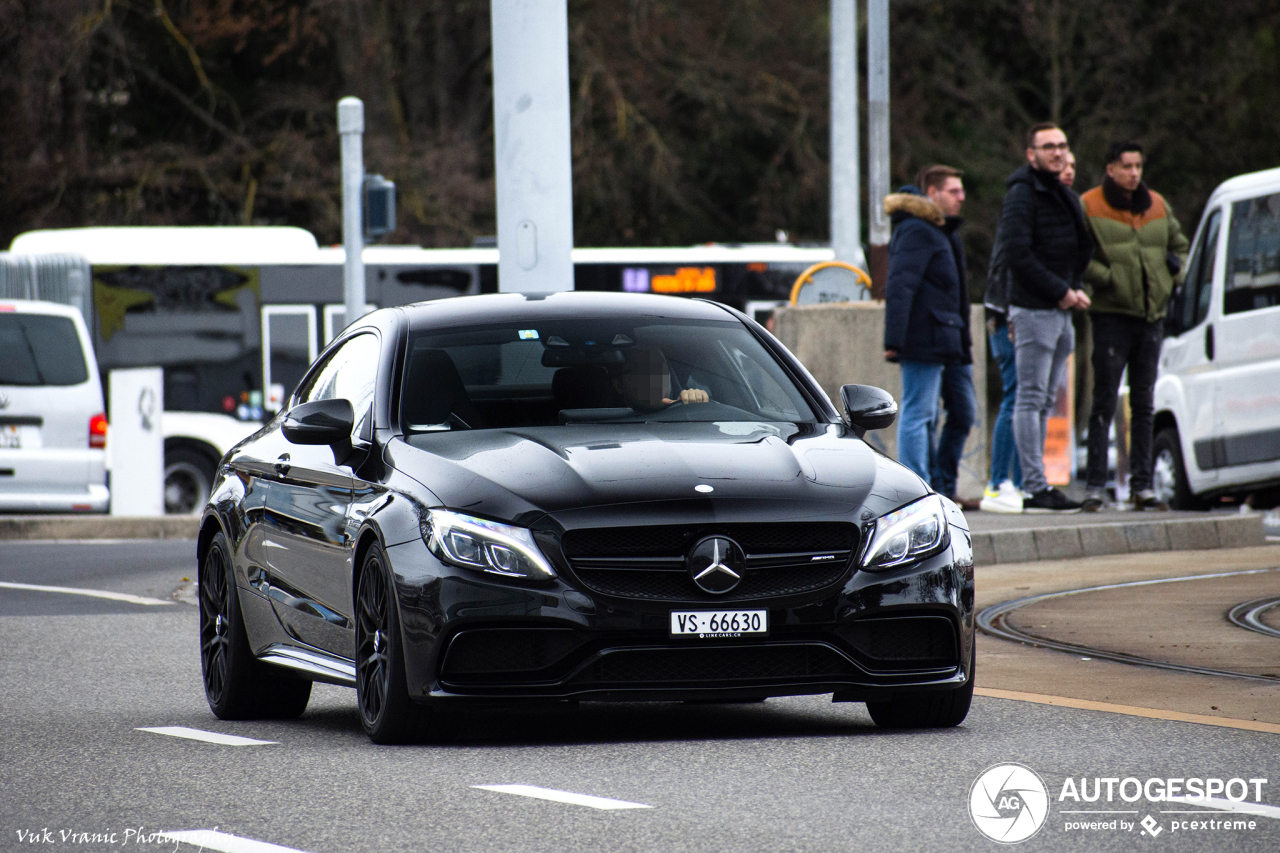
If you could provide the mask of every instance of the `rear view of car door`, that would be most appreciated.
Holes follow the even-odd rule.
[[[347,516],[352,497],[352,471],[345,458],[337,459],[332,447],[282,443],[266,502],[265,549],[269,567],[272,603],[285,629],[303,642],[347,657],[351,656],[353,639],[350,550],[347,531]],[[368,409],[376,379],[379,345],[376,335],[364,334],[349,338],[310,373],[299,389],[294,404],[339,398],[350,401],[356,414],[355,434],[359,432],[362,413]]]

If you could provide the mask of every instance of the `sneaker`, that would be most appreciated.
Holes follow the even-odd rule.
[[[1168,504],[1160,500],[1151,489],[1143,489],[1131,495],[1131,502],[1132,506],[1135,511],[1167,511],[1169,508]]]
[[[1091,487],[1087,489],[1081,507],[1084,512],[1096,512],[1102,509],[1106,502],[1106,491],[1102,488],[1095,488]]]
[[[992,489],[989,485],[984,491],[984,495],[979,505],[979,509],[984,512],[1011,514],[1020,514],[1023,510],[1023,499],[1020,492],[1013,486],[1011,481],[1007,480],[1000,484],[999,489]]]
[[[1023,511],[1029,513],[1066,512],[1078,512],[1083,504],[1070,499],[1056,489],[1049,487],[1024,499],[1023,504]]]

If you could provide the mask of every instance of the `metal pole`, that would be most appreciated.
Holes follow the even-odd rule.
[[[362,136],[364,128],[363,101],[354,97],[345,97],[338,102],[337,115],[341,144],[344,264],[344,286],[345,326],[365,314],[365,278],[363,260],[362,202],[361,196],[364,173],[362,158]]]
[[[883,200],[890,192],[889,33],[889,19],[888,0],[868,0],[868,75],[869,129],[869,171],[870,273],[873,280],[872,296],[883,300],[888,263],[888,244],[890,237],[890,222],[884,211]]]
[[[499,290],[513,292],[568,291],[574,288],[572,256],[573,232],[567,18],[567,0],[491,0],[498,248],[499,252]]]
[[[835,259],[861,267],[864,263],[860,245],[860,192],[857,47],[857,0],[831,0],[830,26],[831,52],[830,87],[830,233]]]

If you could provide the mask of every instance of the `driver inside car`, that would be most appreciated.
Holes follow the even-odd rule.
[[[671,397],[671,374],[666,358],[659,347],[638,347],[626,351],[621,370],[613,376],[615,390],[621,395],[627,406],[639,410],[654,410],[675,404],[705,403],[710,401],[708,391],[698,388],[683,389],[675,399]]]

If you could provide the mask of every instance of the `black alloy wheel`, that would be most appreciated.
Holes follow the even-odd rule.
[[[958,726],[966,717],[971,705],[976,679],[976,644],[972,647],[968,681],[964,686],[950,690],[901,694],[885,702],[867,702],[867,710],[878,727],[893,729],[942,728]]]
[[[312,682],[277,673],[258,661],[252,654],[244,624],[225,537],[220,531],[210,544],[201,563],[199,577],[199,613],[202,675],[207,699],[213,713],[222,720],[240,720],[267,718],[282,719],[296,718],[303,713],[309,700]]]
[[[356,665],[357,699],[363,727],[373,742],[380,744],[397,744],[417,740],[424,736],[430,710],[416,706],[408,696],[404,656],[398,615],[389,571],[381,548],[374,544],[366,555],[360,577],[356,606]]]

